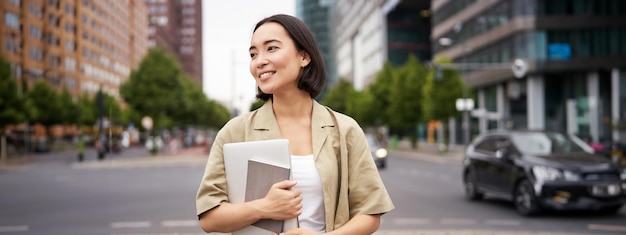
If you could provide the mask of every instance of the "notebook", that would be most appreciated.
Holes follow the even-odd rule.
[[[256,165],[260,164],[267,167],[278,169],[275,173],[279,172],[283,174],[285,169],[290,178],[291,161],[289,149],[289,142],[285,139],[268,140],[243,142],[224,144],[223,148],[224,152],[224,160],[229,198],[231,203],[242,203],[246,201],[246,190],[248,186],[254,186],[254,184],[248,185],[249,164]],[[248,226],[231,234],[235,235],[269,234],[270,230],[254,225]],[[297,218],[284,221],[283,227],[283,231],[296,228],[298,227]],[[264,197],[267,192],[265,189]]]

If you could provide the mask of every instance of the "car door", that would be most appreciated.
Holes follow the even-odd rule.
[[[518,154],[509,138],[505,136],[499,136],[494,139],[494,143],[496,147],[496,151],[499,150],[504,150],[507,152],[507,156],[497,157],[495,151],[491,162],[491,167],[490,176],[495,190],[500,192],[507,193],[509,192],[515,182],[516,178],[516,171],[517,167],[513,164],[515,163],[514,159]]]
[[[493,181],[491,178],[492,164],[493,153],[495,150],[495,144],[494,139],[490,136],[486,136],[483,140],[478,142],[472,153],[471,158],[471,163],[475,172],[477,187],[491,189],[493,188]]]

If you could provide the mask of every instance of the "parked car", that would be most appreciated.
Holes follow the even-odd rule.
[[[472,200],[480,200],[485,194],[511,200],[520,214],[525,215],[539,214],[543,209],[570,210],[593,210],[608,213],[617,213],[626,202],[626,168],[620,168],[617,164],[602,156],[594,154],[592,149],[576,136],[558,132],[540,131],[525,131],[507,130],[489,132],[478,136],[466,149],[463,164],[463,180],[466,196]]]
[[[382,169],[386,168],[387,154],[387,149],[381,143],[374,135],[368,135],[370,134],[366,135],[366,139],[367,139],[371,154],[372,155],[377,167],[380,169]]]

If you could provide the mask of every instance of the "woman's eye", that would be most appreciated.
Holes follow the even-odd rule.
[[[268,49],[268,51],[271,51],[277,49],[279,48],[275,46],[269,46]]]
[[[256,56],[256,53],[250,53],[250,57],[253,58]]]

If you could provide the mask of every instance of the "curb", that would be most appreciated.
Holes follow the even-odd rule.
[[[116,159],[91,162],[78,162],[72,163],[72,168],[77,169],[96,169],[119,168],[133,168],[156,167],[186,166],[196,166],[205,164],[208,156],[198,155],[177,155],[173,156],[167,155],[162,155],[158,156],[152,156],[138,157],[130,159]]]

